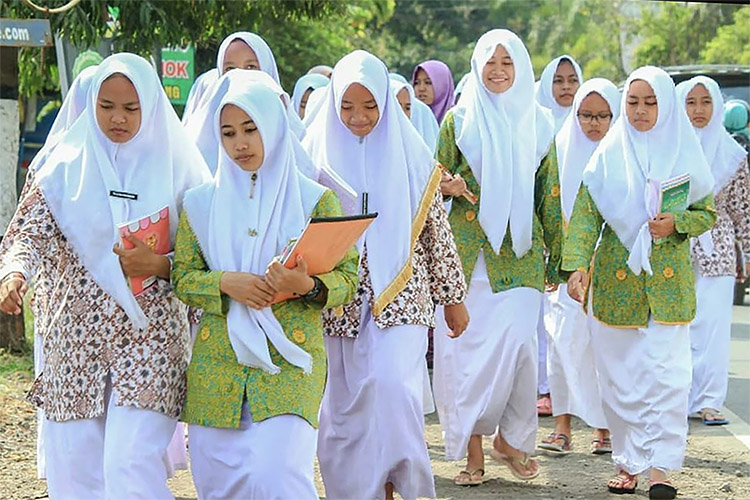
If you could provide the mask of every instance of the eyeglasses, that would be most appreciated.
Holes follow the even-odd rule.
[[[582,123],[591,123],[595,118],[597,122],[609,121],[613,115],[610,113],[590,114],[592,113],[578,113],[577,115]]]

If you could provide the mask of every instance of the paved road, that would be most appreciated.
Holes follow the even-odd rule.
[[[733,306],[733,320],[731,336],[730,367],[728,395],[726,407],[741,418],[745,423],[750,424],[750,298],[746,297],[744,306]]]

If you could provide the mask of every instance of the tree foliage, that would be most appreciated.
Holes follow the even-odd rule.
[[[738,64],[750,65],[750,6],[745,6],[735,12],[733,18],[734,22],[718,28],[715,38],[707,44],[702,53],[702,58],[705,63]]]

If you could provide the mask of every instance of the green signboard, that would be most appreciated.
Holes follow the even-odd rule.
[[[185,105],[188,95],[195,78],[194,53],[194,47],[190,45],[185,48],[173,48],[171,47],[162,49],[162,83],[165,91],[172,104]]]

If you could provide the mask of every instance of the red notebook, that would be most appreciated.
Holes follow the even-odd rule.
[[[132,250],[135,246],[124,236],[131,235],[143,242],[156,254],[165,255],[171,251],[169,216],[169,207],[164,208],[148,216],[119,226],[122,248]],[[157,276],[141,276],[128,278],[130,288],[134,295],[138,296],[156,283]]]
[[[289,269],[296,267],[297,256],[301,255],[306,261],[308,268],[308,274],[312,276],[326,273],[332,271],[355,244],[378,215],[374,214],[324,218],[311,218],[302,234],[298,238],[291,240],[278,257],[282,264]],[[274,303],[294,298],[292,294],[280,294],[274,299]]]

